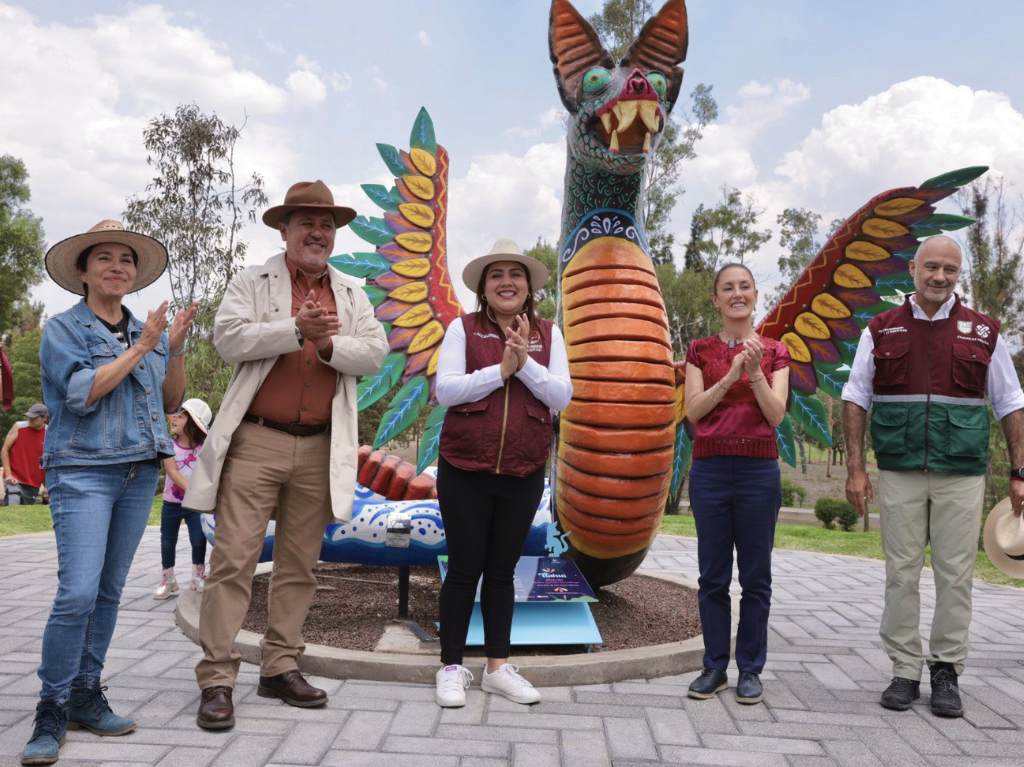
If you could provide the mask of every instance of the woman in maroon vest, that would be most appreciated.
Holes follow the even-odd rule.
[[[786,415],[790,358],[784,343],[756,335],[752,322],[757,292],[750,269],[740,264],[727,264],[715,274],[712,299],[722,318],[723,332],[691,343],[686,359],[686,417],[696,430],[689,484],[689,497],[698,535],[699,592],[698,596],[705,648],[702,673],[689,687],[690,698],[708,699],[727,686],[726,668],[730,657],[730,587],[735,547],[742,595],[735,657],[739,673],[736,691],[737,702],[754,705],[762,699],[761,673],[766,659],[767,629],[771,595],[771,557],[776,519],[782,501],[775,428]]]
[[[436,392],[438,402],[448,408],[441,434],[437,484],[439,504],[448,545],[448,570],[440,595],[440,634],[442,667],[436,674],[436,701],[443,707],[465,706],[465,690],[474,676],[461,664],[478,582],[482,574],[481,600],[487,661],[481,683],[482,688],[523,704],[539,702],[540,694],[508,662],[514,593],[513,574],[541,497],[552,432],[551,413],[568,405],[572,392],[564,341],[558,328],[535,314],[533,292],[547,282],[549,272],[541,262],[524,254],[513,241],[501,238],[485,256],[473,259],[463,270],[463,282],[477,294],[477,311],[455,320],[448,327],[439,355]]]

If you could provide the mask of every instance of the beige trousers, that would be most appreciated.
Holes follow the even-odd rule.
[[[268,604],[268,628],[262,643],[261,674],[269,676],[296,669],[304,647],[301,630],[317,586],[312,570],[318,559],[325,527],[332,518],[329,484],[330,433],[298,437],[243,421],[236,431],[223,467],[216,508],[216,531],[210,571],[202,597],[199,634],[204,656],[195,669],[199,687],[233,686],[240,664],[240,654],[232,647],[250,605],[253,575],[272,513],[276,517],[274,560]]]
[[[894,667],[894,675],[913,680],[920,680],[924,661],[920,628],[920,605],[919,582],[926,546],[930,544],[936,595],[934,615],[930,633],[928,663],[947,662],[953,664],[958,675],[963,672],[968,650],[968,635],[971,616],[971,593],[984,491],[984,477],[920,472],[880,472],[878,496],[881,508],[881,528],[886,567],[885,604],[879,633]]]

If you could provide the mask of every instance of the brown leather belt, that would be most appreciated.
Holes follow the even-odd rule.
[[[247,414],[242,417],[244,421],[252,423],[272,429],[287,433],[294,436],[311,436],[321,434],[329,430],[331,423],[317,424],[282,423],[269,420],[262,417]]]

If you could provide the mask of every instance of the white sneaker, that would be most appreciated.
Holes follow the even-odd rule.
[[[440,707],[463,707],[466,703],[466,690],[474,678],[473,674],[465,667],[461,665],[448,665],[437,671],[435,678],[436,687],[435,698]]]
[[[541,701],[541,695],[530,683],[518,673],[518,667],[510,663],[506,663],[496,671],[492,673],[484,669],[481,682],[481,687],[484,691],[498,694],[514,702],[525,704],[533,704]]]

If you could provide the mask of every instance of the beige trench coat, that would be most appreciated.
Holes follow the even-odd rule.
[[[292,288],[283,252],[260,266],[247,268],[232,280],[217,311],[214,328],[214,346],[226,362],[235,366],[224,400],[195,465],[183,503],[184,507],[214,513],[221,472],[235,431],[279,355],[300,350],[295,331],[295,319],[291,316]],[[328,272],[341,326],[340,334],[333,338],[334,350],[328,364],[340,373],[333,401],[330,456],[331,498],[334,516],[341,520],[350,520],[357,465],[356,377],[377,371],[389,349],[385,332],[374,316],[372,305],[359,284],[329,265]]]

